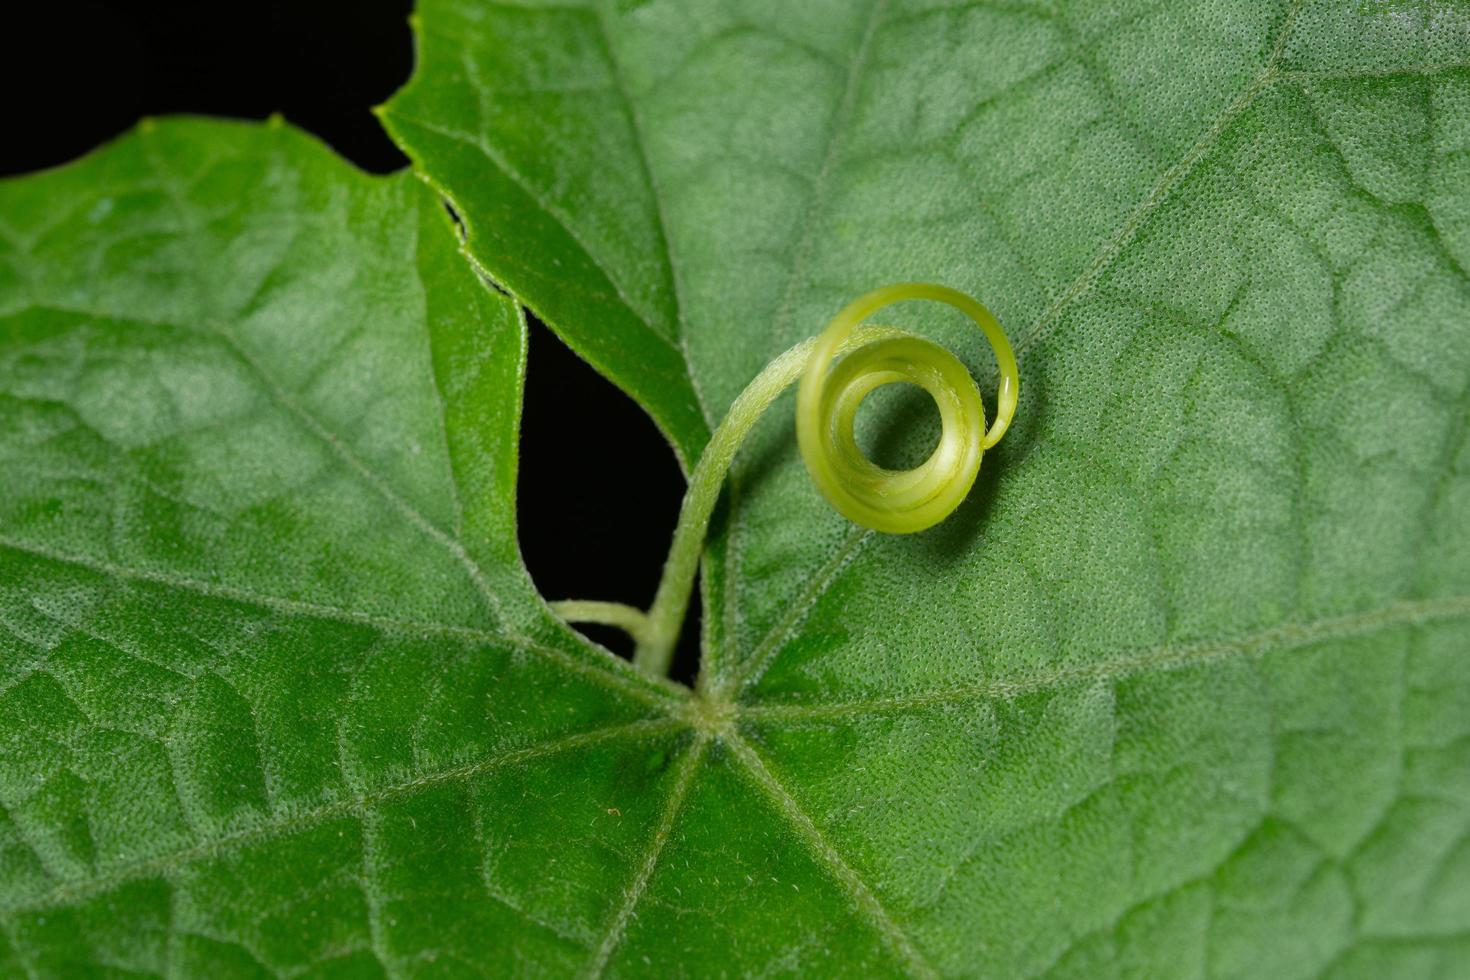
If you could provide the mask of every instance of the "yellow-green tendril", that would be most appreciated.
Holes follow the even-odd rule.
[[[872,291],[843,308],[821,335],[798,344],[774,360],[746,387],[714,434],[692,473],[658,591],[647,615],[620,604],[572,601],[552,605],[568,620],[606,623],[624,628],[636,639],[635,665],[652,676],[665,676],[687,608],[711,516],[725,476],[742,441],[763,412],[785,388],[800,378],[797,407],[797,434],[802,457],[817,488],[844,516],[864,526],[890,533],[911,533],[931,527],[952,513],[973,487],[984,450],[996,444],[1010,425],[1016,409],[1019,385],[1016,360],[1002,327],[983,305],[959,291],[932,284],[902,283]],[[864,398],[880,386],[897,382],[915,383],[930,393],[939,410],[943,434],[928,460],[911,470],[892,472],[866,459],[854,440],[854,420]],[[907,300],[930,300],[948,304],[969,316],[981,329],[995,352],[1000,376],[996,415],[987,431],[979,387],[959,360],[945,348],[912,333],[894,328],[862,325],[869,316],[887,306]]]
[[[952,513],[970,492],[979,470],[982,454],[1002,438],[1015,412],[1019,377],[1013,352],[999,323],[985,307],[964,293],[932,284],[897,284],[868,293],[844,308],[817,339],[798,389],[797,432],[801,453],[814,483],[834,507],[855,523],[887,533],[909,533],[927,529]],[[987,434],[981,393],[965,367],[949,350],[912,333],[878,340],[859,346],[828,371],[831,360],[863,320],[887,305],[916,298],[942,302],[961,310],[982,329],[993,348],[1000,368],[996,421]],[[883,469],[867,459],[855,443],[854,422],[861,402],[879,386],[904,381],[926,389],[941,413],[942,436],[929,458],[913,470],[897,471]]]

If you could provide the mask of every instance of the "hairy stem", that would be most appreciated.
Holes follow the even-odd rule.
[[[820,335],[796,345],[767,365],[737,398],[723,422],[717,427],[691,475],[658,590],[647,614],[618,603],[567,601],[552,606],[565,620],[613,624],[628,631],[636,641],[634,664],[648,675],[666,676],[688,606],[712,514],[733,458],[754,424],[785,388],[801,378],[797,404],[797,438],[803,460],[818,489],[843,515],[864,526],[891,533],[910,533],[926,529],[951,514],[972,488],[984,450],[1000,440],[1014,416],[1019,388],[1016,360],[1001,325],[981,303],[948,287],[921,283],[901,283],[871,291],[844,307]],[[864,398],[879,386],[897,382],[915,383],[929,392],[939,410],[943,433],[931,457],[912,470],[890,471],[874,465],[858,448],[854,433],[855,418]],[[884,306],[908,300],[934,300],[963,312],[982,330],[994,351],[1001,374],[995,420],[987,431],[982,398],[966,367],[945,348],[901,329],[861,325],[866,318]]]
[[[688,605],[712,512],[718,500],[724,479],[737,451],[755,423],[776,398],[803,374],[818,338],[809,338],[777,357],[742,392],[712,436],[691,475],[656,596],[647,616],[646,627],[638,642],[634,658],[635,666],[654,676],[666,675]],[[858,331],[838,351],[843,352],[883,338],[906,335],[902,330],[869,326]]]
[[[644,611],[622,603],[596,600],[562,600],[549,603],[549,608],[567,623],[592,623],[612,626],[623,630],[633,637],[635,641],[641,642],[646,632],[648,617]]]

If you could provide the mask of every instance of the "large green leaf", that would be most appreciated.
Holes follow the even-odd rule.
[[[919,973],[1265,975],[1470,973],[1470,190],[1470,7],[1449,3],[1223,2],[1033,6],[1005,3],[501,3],[424,0],[419,13],[419,73],[384,113],[390,129],[465,220],[471,255],[652,412],[688,462],[736,394],[776,352],[817,331],[845,301],[883,282],[924,278],[968,289],[997,311],[1022,352],[1022,412],[964,508],[933,532],[897,539],[850,529],[810,488],[792,446],[790,401],[779,403],[734,468],[728,523],[707,561],[704,692],[733,721],[668,806],[670,835],[635,882],[637,914],[612,963],[674,969],[824,970],[867,952],[821,931],[851,920],[901,967]],[[826,875],[819,894],[774,904],[753,887],[753,833],[801,850]],[[976,338],[928,309],[895,314],[971,355],[980,377],[993,376]],[[745,836],[724,840],[710,827],[725,795]],[[880,413],[869,434],[875,448],[895,440]]]
[[[366,178],[294,130],[177,121],[144,128],[75,166],[0,186],[0,925],[0,975],[372,975],[435,962],[500,973],[526,963],[574,968],[598,942],[651,835],[682,736],[669,714],[685,701],[555,625],[520,565],[513,531],[515,454],[525,339],[516,304],[485,286],[459,254],[449,215],[417,180]]]
[[[1465,975],[1470,965],[1470,217],[1470,48],[1459,7],[1228,4],[1073,12],[992,6],[647,3],[588,8],[443,1],[422,10],[420,75],[389,112],[391,126],[466,223],[468,264],[433,196],[407,179],[361,177],[294,132],[194,123],[159,125],[69,169],[0,187],[0,972],[248,975],[512,974]],[[1022,348],[1022,412],[965,508],[932,532],[900,539],[852,531],[809,489],[791,444],[790,401],[778,403],[737,465],[729,516],[708,565],[704,690],[693,698],[644,681],[553,623],[520,569],[511,522],[522,335],[513,304],[478,281],[475,265],[509,285],[656,415],[688,463],[742,384],[851,296],[883,281],[927,277],[967,288],[996,309]],[[975,356],[974,337],[918,308],[896,314]],[[868,428],[874,449],[911,454],[925,435],[895,436],[881,412]]]

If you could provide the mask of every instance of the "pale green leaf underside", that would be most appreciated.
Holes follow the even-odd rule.
[[[707,590],[706,679],[732,698],[695,702],[647,684],[550,623],[519,566],[511,518],[522,337],[512,304],[478,282],[431,195],[406,178],[365,179],[293,132],[179,122],[127,139],[80,165],[0,189],[0,971],[252,976],[762,973],[1053,976],[1459,976],[1470,970],[1470,283],[1470,46],[1458,6],[1212,4],[1054,11],[1009,5],[643,3],[582,7],[443,1],[423,7],[419,75],[389,110],[389,125],[468,223],[470,253],[650,409],[687,459],[764,360],[819,327],[843,300],[883,281],[925,277],[971,290],[999,313],[1022,349],[1023,412],[962,511],[929,534],[897,539],[851,532],[805,484],[781,402],[744,456]],[[973,340],[916,310],[902,315],[973,355]]]

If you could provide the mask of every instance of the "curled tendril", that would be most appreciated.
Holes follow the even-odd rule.
[[[798,377],[797,434],[802,457],[816,486],[838,511],[858,524],[889,533],[911,533],[933,526],[954,511],[973,487],[984,451],[999,442],[1016,411],[1019,383],[1016,360],[1001,325],[981,303],[956,290],[932,284],[901,283],[874,290],[844,307],[820,335],[798,344],[775,359],[741,393],[714,434],[693,471],[655,601],[647,613],[618,604],[571,601],[552,604],[569,621],[601,622],[626,628],[637,641],[635,664],[655,677],[666,674],[691,593],[710,518],[726,473],[740,444],[766,408]],[[862,401],[878,387],[903,381],[923,387],[937,403],[943,428],[940,440],[928,459],[912,470],[892,471],[873,464],[857,447],[853,424]],[[942,302],[966,314],[983,331],[997,358],[1000,377],[995,420],[987,430],[979,388],[962,363],[944,347],[907,331],[862,323],[881,308],[910,299]]]
[[[962,292],[936,285],[908,283],[881,288],[858,298],[838,314],[816,340],[799,387],[796,423],[801,454],[814,483],[839,512],[858,524],[889,533],[910,533],[931,527],[951,514],[969,493],[978,474],[983,452],[1001,439],[1015,412],[1019,383],[1015,357],[1000,324],[984,306]],[[833,357],[864,320],[887,305],[916,298],[943,302],[965,313],[982,329],[993,348],[1001,372],[995,422],[987,433],[981,393],[967,369],[951,352],[929,340],[903,331],[874,339],[847,353],[835,367],[829,367]],[[853,426],[861,402],[879,386],[906,381],[926,389],[939,409],[943,434],[929,458],[913,470],[891,471],[873,464],[857,446]]]

